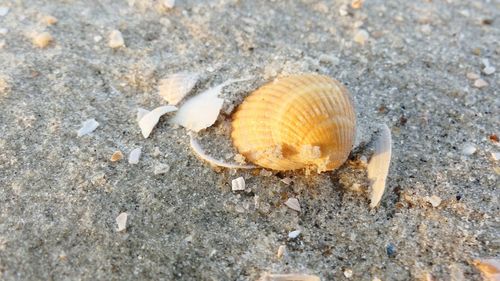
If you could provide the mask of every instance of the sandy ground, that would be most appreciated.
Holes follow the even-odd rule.
[[[345,6],[349,1],[251,1],[223,0],[211,1],[179,0],[170,11],[153,1],[0,1],[4,13],[0,19],[0,280],[257,280],[264,272],[281,273],[299,272],[318,275],[326,280],[352,280],[482,280],[472,263],[475,258],[499,256],[500,242],[498,178],[500,167],[491,155],[500,151],[493,135],[500,135],[498,70],[489,76],[482,73],[484,59],[499,69],[500,1],[437,0],[401,1],[368,0],[360,10]],[[388,123],[393,135],[393,159],[386,193],[379,208],[371,211],[366,193],[352,191],[352,184],[367,184],[363,169],[355,173],[347,165],[335,172],[307,175],[302,171],[274,173],[213,169],[191,153],[186,129],[169,125],[164,117],[148,139],[143,138],[135,120],[138,107],[151,109],[166,103],[157,94],[158,80],[178,71],[198,71],[202,77],[193,94],[229,79],[250,76],[253,80],[232,85],[224,90],[225,105],[216,125],[197,134],[201,144],[213,155],[231,160],[230,112],[255,88],[279,75],[312,71],[334,77],[345,84],[354,96],[360,125]],[[144,151],[138,165],[109,161],[113,152],[120,149],[125,155],[138,146]],[[76,137],[82,121],[93,117],[101,124],[91,135]],[[34,46],[32,37],[46,30],[55,39],[45,49]],[[107,38],[114,28],[122,32],[126,47],[111,49]],[[231,192],[231,180],[242,175],[246,180],[248,192]],[[117,232],[115,218],[122,212],[129,213],[126,231]],[[283,204],[291,196],[299,199],[303,212],[297,213]],[[476,73],[489,85],[478,90],[466,73]],[[353,41],[360,28],[370,34],[364,45]],[[155,176],[154,167],[167,163],[170,172]],[[434,208],[427,200],[433,194],[443,200]],[[277,258],[279,245],[286,245],[286,255]],[[298,238],[288,239],[289,231],[302,230]],[[470,145],[478,150],[467,156],[462,150]],[[54,24],[46,23],[48,14],[59,20]],[[288,186],[280,180],[288,176],[294,181]]]

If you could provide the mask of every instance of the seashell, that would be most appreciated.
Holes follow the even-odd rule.
[[[373,208],[377,207],[384,193],[391,160],[392,150],[392,145],[391,132],[386,124],[382,124],[380,130],[379,135],[375,143],[375,151],[367,166],[368,178],[370,181],[370,207]]]
[[[202,93],[191,98],[184,103],[176,114],[170,121],[170,123],[180,125],[194,132],[198,132],[213,125],[218,117],[224,101],[224,99],[218,97],[223,88],[233,83],[245,81],[249,80],[251,78],[243,78],[239,79],[232,79],[209,89]]]
[[[263,86],[248,96],[233,115],[232,128],[232,139],[235,147],[247,160],[260,166],[275,170],[292,170],[306,168],[320,172],[336,169],[345,162],[354,144],[355,136],[356,119],[352,99],[347,89],[339,82],[326,76],[314,74],[304,74],[285,77]]]
[[[301,207],[299,202],[298,199],[294,198],[289,198],[285,203],[286,206],[293,210],[298,211],[296,212],[301,212]]]
[[[174,106],[168,105],[166,106],[160,106],[149,112],[145,113],[145,111],[141,111],[140,108],[138,112],[138,118],[140,114],[144,116],[138,121],[142,134],[144,138],[148,138],[153,129],[159,121],[160,117],[165,114],[171,112],[175,111],[178,109]]]
[[[196,84],[199,78],[199,74],[195,73],[182,72],[173,74],[164,79],[160,80],[158,89],[159,91],[159,95],[171,105],[177,105],[193,88]]]

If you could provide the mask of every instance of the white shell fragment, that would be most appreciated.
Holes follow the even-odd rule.
[[[116,48],[125,47],[125,43],[121,32],[118,30],[112,30],[109,35],[109,39],[108,44],[109,47],[114,49]]]
[[[500,152],[492,152],[491,155],[493,160],[496,161],[500,160]]]
[[[151,111],[142,108],[138,108],[137,111],[137,122],[139,122],[144,116],[150,112]]]
[[[157,175],[168,173],[170,170],[170,166],[168,164],[158,163],[154,168],[154,174]]]
[[[139,121],[139,126],[141,129],[142,134],[144,138],[148,138],[148,137],[158,122],[160,117],[165,114],[176,110],[178,109],[174,106],[161,106],[144,115]]]
[[[480,79],[476,79],[474,83],[474,87],[481,89],[482,88],[489,86],[488,82],[484,81],[486,80]]]
[[[232,181],[232,191],[241,191],[245,190],[245,181],[243,177],[240,177],[233,180]]]
[[[256,168],[255,166],[251,165],[243,165],[227,163],[223,161],[219,160],[216,159],[206,154],[205,152],[198,142],[194,139],[192,135],[190,135],[190,144],[191,148],[197,157],[207,162],[213,166],[223,167],[231,169],[249,169]]]
[[[368,33],[366,30],[361,29],[359,30],[358,30],[353,39],[355,42],[361,45],[363,45],[367,42],[369,38],[369,34]]]
[[[474,154],[476,152],[477,148],[473,145],[468,143],[463,146],[462,151],[463,154],[468,156]]]
[[[92,118],[87,120],[82,123],[82,127],[79,129],[77,133],[78,137],[80,137],[88,134],[94,131],[99,125],[99,124],[96,120]]]
[[[126,212],[122,212],[124,213],[120,213],[116,218],[116,224],[118,225],[118,229],[117,227],[116,231],[120,232],[125,230],[126,228],[127,219],[128,215]]]
[[[428,202],[435,208],[439,206],[441,204],[442,200],[441,198],[435,195],[433,195],[429,197],[427,196],[423,198]]]
[[[196,73],[192,73],[183,72],[179,73],[173,74],[164,79],[160,80],[158,89],[159,91],[159,95],[171,105],[177,105],[193,88],[199,79],[199,75]]]
[[[375,152],[369,162],[367,167],[368,177],[370,181],[370,207],[373,208],[377,207],[385,191],[386,179],[389,171],[392,149],[391,131],[386,124],[382,124],[379,136],[375,143]]]
[[[130,153],[128,159],[129,164],[138,164],[141,154],[141,148],[134,148]]]
[[[6,16],[9,12],[10,9],[8,7],[0,6],[0,16]]]
[[[287,185],[290,185],[292,183],[292,179],[288,177],[284,178],[280,181]]]
[[[320,277],[319,277],[315,275],[310,275],[297,273],[293,274],[272,274],[266,273],[257,280],[259,281],[321,281]]]
[[[250,79],[235,79],[233,80],[229,80],[202,93],[189,99],[182,105],[177,113],[170,121],[171,123],[180,125],[192,131],[198,132],[203,129],[207,128],[214,124],[222,107],[224,100],[218,97],[223,88],[233,83],[249,80]]]
[[[285,203],[286,206],[293,210],[298,211],[296,212],[301,212],[301,208],[298,199],[294,198],[289,198]]]
[[[163,0],[163,6],[166,8],[170,9],[174,7],[175,5],[175,0]]]
[[[288,235],[288,238],[293,239],[297,238],[301,233],[301,231],[299,230],[293,230],[295,231],[291,231]]]
[[[495,67],[491,66],[489,66],[485,67],[482,71],[485,75],[489,75],[493,74],[496,70]]]

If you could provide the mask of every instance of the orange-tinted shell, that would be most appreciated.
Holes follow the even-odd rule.
[[[320,172],[336,169],[345,162],[353,146],[355,135],[356,118],[352,100],[348,90],[339,82],[326,76],[314,74],[296,75],[280,78],[263,86],[248,96],[233,115],[232,128],[232,140],[239,153],[245,156],[247,160],[263,167],[275,170],[290,170],[306,168]]]

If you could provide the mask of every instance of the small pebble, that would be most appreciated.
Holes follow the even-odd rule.
[[[124,213],[120,213],[116,218],[116,223],[118,226],[118,228],[116,230],[119,232],[124,231],[126,228],[127,219],[128,215],[126,212],[122,212]]]
[[[425,200],[428,202],[435,208],[439,206],[441,204],[442,200],[441,198],[435,195],[433,195],[429,197],[427,196],[426,195]]]
[[[476,79],[474,83],[474,87],[479,88],[479,89],[482,88],[487,87],[489,85],[485,80],[481,79]]]
[[[158,163],[154,168],[154,174],[156,175],[168,173],[170,170],[170,166],[168,164]]]
[[[58,21],[58,19],[53,16],[47,15],[48,16],[44,16],[42,20],[46,25],[50,26],[56,24]]]
[[[496,70],[493,66],[489,66],[485,67],[482,71],[484,74],[489,75],[493,74]]]
[[[297,238],[301,233],[301,231],[300,230],[296,230],[294,231],[293,231],[288,234],[288,238],[293,239]]]
[[[82,127],[79,129],[77,133],[78,137],[80,137],[88,134],[94,131],[99,125],[99,123],[94,119],[88,119],[82,123]]]
[[[298,212],[301,212],[301,208],[298,199],[294,198],[289,198],[285,203],[285,205],[289,208]]]
[[[36,34],[33,38],[32,41],[34,45],[40,48],[44,48],[48,46],[53,40],[53,38],[51,34],[47,32],[43,32],[43,33]]]
[[[175,5],[175,0],[163,0],[163,6],[168,9],[170,9],[174,7]]]
[[[98,35],[97,35],[93,37],[94,42],[98,43],[99,42],[102,40],[102,36]]]
[[[396,246],[392,243],[388,243],[386,247],[386,252],[389,257],[394,257],[396,254]]]
[[[141,148],[134,148],[130,153],[128,159],[129,164],[138,164],[141,154]]]
[[[369,35],[367,31],[362,29],[359,29],[355,36],[353,40],[357,43],[361,45],[364,45],[369,38]]]
[[[465,144],[462,149],[462,153],[465,155],[471,155],[475,153],[477,149],[476,148],[474,145],[470,144]]]
[[[0,35],[4,35],[7,34],[8,30],[9,29],[4,28],[0,28]]]
[[[0,16],[6,16],[8,13],[10,9],[8,7],[0,6]]]
[[[120,151],[115,151],[112,155],[110,159],[111,163],[112,162],[120,161],[123,157],[123,153]]]
[[[241,191],[245,190],[245,181],[243,177],[240,177],[233,180],[232,181],[232,191]]]
[[[125,45],[125,43],[122,34],[119,30],[114,30],[110,32],[108,46],[114,49],[117,48],[124,47]]]
[[[491,154],[494,161],[498,161],[500,158],[500,152],[492,152]]]
[[[470,80],[476,80],[480,78],[480,75],[477,74],[472,72],[468,72],[466,75],[466,77]]]
[[[343,273],[346,278],[351,278],[353,275],[353,271],[350,269],[348,269],[343,272]]]

